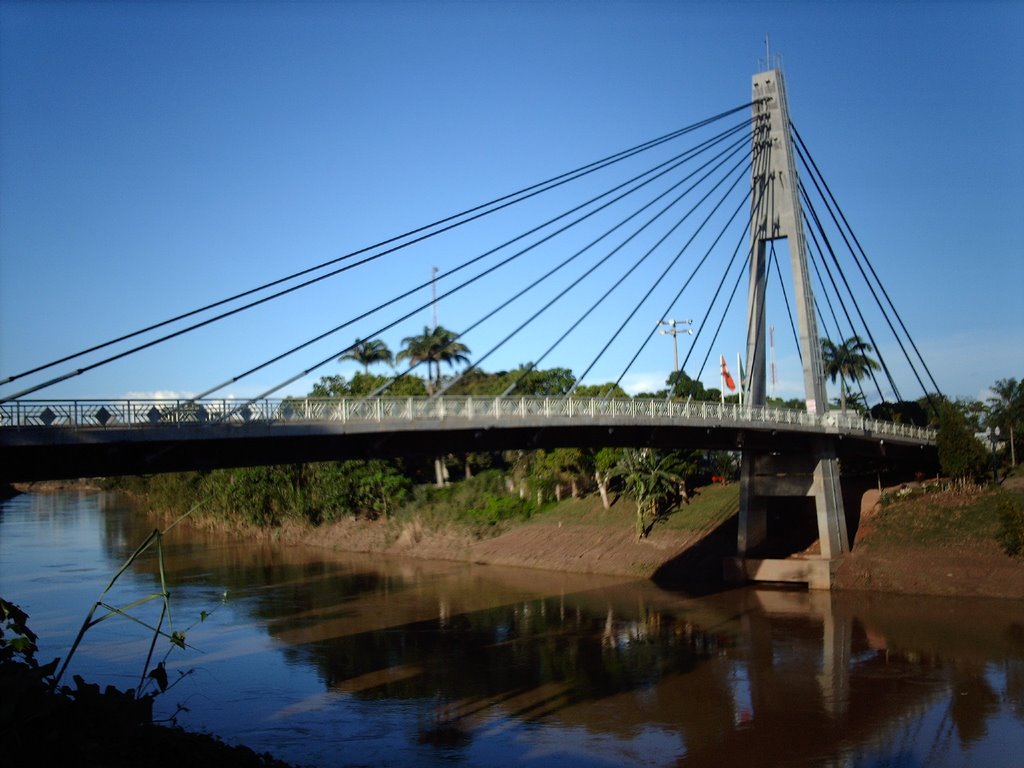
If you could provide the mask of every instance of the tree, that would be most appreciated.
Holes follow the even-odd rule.
[[[576,388],[573,393],[574,397],[579,398],[628,398],[629,394],[618,384],[614,382],[608,382],[603,384],[581,385]]]
[[[985,448],[975,435],[963,413],[952,402],[944,401],[940,405],[940,423],[937,439],[937,449],[940,466],[943,473],[952,479],[968,479],[973,480],[982,474],[987,460]]]
[[[685,482],[682,470],[672,453],[660,454],[650,449],[626,450],[616,473],[623,479],[626,495],[633,499],[637,508],[636,528],[638,540],[646,537],[656,522],[667,514]]]
[[[600,449],[593,453],[592,461],[595,481],[598,487],[604,509],[610,509],[611,505],[609,494],[610,485],[617,475],[617,469],[623,457],[623,449],[606,447]]]
[[[872,407],[869,411],[870,416],[874,419],[890,421],[896,423],[911,424],[923,427],[928,425],[929,419],[924,407],[917,401],[905,401],[889,402],[883,401]]]
[[[520,366],[519,370],[511,372],[512,377],[510,384],[516,382],[514,394],[521,396],[540,396],[551,397],[565,395],[571,390],[576,381],[575,377],[570,369],[565,368],[539,369]]]
[[[990,388],[994,395],[987,400],[989,408],[988,422],[990,427],[997,427],[1008,436],[1011,452],[1011,464],[1016,467],[1016,455],[1015,440],[1024,425],[1024,380],[1020,381],[1014,378],[999,380]]]
[[[556,448],[548,451],[538,451],[538,455],[534,470],[535,474],[546,484],[553,486],[556,500],[561,500],[561,493],[562,483],[570,484],[572,498],[579,497],[579,480],[585,473],[586,458],[583,450],[578,448]]]
[[[857,413],[864,413],[868,411],[865,395],[860,392],[848,392],[846,395],[846,402],[844,406],[840,398],[835,398],[831,401],[833,406],[839,407],[845,410],[849,409]]]
[[[348,387],[345,377],[336,375],[323,376],[318,382],[314,384],[310,396],[319,398],[336,397],[342,397],[349,394]]]
[[[385,342],[379,339],[365,340],[357,339],[354,345],[339,357],[339,363],[350,359],[364,365],[364,373],[368,373],[370,364],[382,362],[393,364],[394,356]]]
[[[427,365],[427,379],[432,382],[434,392],[441,386],[441,363],[453,366],[458,363],[468,363],[469,348],[457,340],[457,335],[441,326],[433,328],[425,327],[422,334],[404,338],[402,342],[404,347],[396,356],[396,361],[408,360],[413,366],[425,361]]]
[[[488,373],[476,367],[464,372],[454,384],[448,389],[448,394],[463,396],[493,396],[500,395],[503,390],[505,378],[508,376],[508,372]]]
[[[827,339],[822,340],[822,359],[824,372],[833,383],[839,378],[841,390],[841,410],[846,411],[847,391],[846,380],[858,381],[873,370],[878,370],[881,366],[868,354],[874,351],[872,346],[855,334],[838,345]]]
[[[403,377],[396,379],[358,371],[349,381],[342,376],[323,376],[314,386],[309,396],[338,398],[347,397],[366,397],[380,389],[385,396],[425,396],[427,392],[423,381],[417,377]]]
[[[705,401],[719,400],[721,394],[719,389],[706,389],[700,381],[693,379],[681,370],[670,374],[666,381],[671,391],[673,397],[684,400]]]

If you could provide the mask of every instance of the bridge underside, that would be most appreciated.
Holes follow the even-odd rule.
[[[470,426],[438,424],[431,427],[383,424],[355,429],[350,425],[328,424],[221,426],[208,425],[201,428],[158,427],[141,430],[84,430],[62,433],[57,440],[50,428],[24,428],[7,433],[0,444],[0,480],[14,482],[153,474],[179,471],[355,459],[409,457],[524,449],[548,449],[560,447],[648,447],[666,449],[742,450],[759,454],[808,454],[821,433],[714,426],[662,426],[638,424],[589,425],[572,420],[566,424]],[[861,437],[841,436],[833,440],[838,458],[883,458],[889,466],[926,471],[934,459],[934,447],[865,435]]]

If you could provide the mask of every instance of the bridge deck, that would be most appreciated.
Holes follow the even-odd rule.
[[[441,397],[420,398],[228,400],[66,401],[14,401],[0,405],[0,464],[7,479],[18,480],[133,474],[256,464],[521,448],[629,446],[726,449],[751,448],[763,451],[802,452],[817,438],[831,436],[840,441],[845,453],[877,453],[882,445],[888,451],[915,452],[935,446],[934,430],[862,418],[857,414],[834,412],[818,415],[795,410],[705,402],[681,402],[659,399]]]

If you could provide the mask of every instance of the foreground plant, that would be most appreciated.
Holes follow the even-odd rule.
[[[186,635],[195,624],[183,630],[175,630],[171,621],[170,600],[163,560],[163,531],[155,529],[116,573],[91,608],[63,662],[56,658],[45,664],[39,664],[37,635],[28,627],[28,615],[16,604],[0,597],[0,744],[22,743],[33,734],[38,737],[59,722],[73,721],[86,727],[90,724],[106,729],[152,723],[152,706],[154,698],[172,687],[167,678],[166,661],[172,650],[187,648]],[[146,627],[152,634],[138,686],[123,692],[111,685],[102,691],[99,685],[86,682],[80,675],[73,675],[73,685],[62,684],[66,671],[87,632],[98,624],[114,617],[121,617]],[[125,605],[111,605],[106,598],[119,579],[139,557],[155,546],[159,568],[160,591]],[[134,615],[136,608],[153,601],[160,601],[159,617],[154,625]],[[169,642],[161,659],[153,664],[160,638]],[[204,621],[211,613],[203,611],[197,623]],[[167,528],[172,529],[184,516]],[[190,672],[181,672],[179,680]]]
[[[156,685],[161,694],[172,686],[168,681],[166,670],[166,659],[175,648],[187,649],[186,633],[210,616],[210,612],[202,611],[199,619],[184,631],[174,630],[171,618],[170,593],[168,589],[164,565],[163,546],[164,531],[155,528],[141,545],[137,548],[116,573],[91,608],[59,670],[50,683],[51,691],[57,689],[75,653],[87,632],[98,624],[115,617],[121,617],[138,624],[152,632],[152,636],[141,674],[138,687],[127,692],[137,699],[156,696],[157,691],[152,691],[152,685]],[[156,548],[160,586],[160,591],[121,606],[115,606],[105,602],[105,597],[113,588],[121,576],[146,552],[152,547]],[[155,624],[150,624],[132,613],[135,609],[158,599],[161,604],[158,618]],[[159,638],[167,639],[168,645],[162,658],[154,665],[153,660]],[[189,514],[191,510],[167,526],[168,532]],[[181,672],[178,681],[191,672]],[[221,599],[226,601],[226,592]]]

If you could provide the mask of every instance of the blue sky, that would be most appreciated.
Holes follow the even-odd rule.
[[[772,53],[781,54],[792,116],[940,388],[950,396],[982,397],[995,379],[1024,376],[1024,263],[1018,222],[1024,203],[1024,104],[1015,75],[1024,69],[1024,5],[1017,2],[374,2],[0,3],[0,379],[396,235],[747,102],[768,34]],[[494,245],[504,229],[481,222],[453,241],[410,249],[248,312],[39,391],[33,397],[111,397],[200,393],[432,276]],[[389,321],[382,314],[216,392],[218,396],[250,397],[261,394]],[[598,288],[581,286],[579,301],[560,306],[482,365],[492,371],[535,359],[548,340],[570,328]],[[459,332],[502,299],[502,290],[539,269],[548,257],[437,303],[440,323]],[[632,392],[661,386],[672,365],[671,339],[655,335],[622,380]],[[581,323],[577,335],[541,364],[584,370],[605,338],[605,310]],[[777,337],[777,395],[800,396],[800,372],[784,316],[768,309]],[[711,353],[733,362],[742,348],[743,310],[733,309]],[[3,397],[101,358],[93,354],[0,387]],[[465,337],[476,357],[518,322],[510,316]],[[381,335],[393,349],[433,320],[429,307]],[[321,374],[352,374],[354,366],[332,362],[274,393],[304,394]],[[588,383],[621,376],[627,344],[594,364]],[[678,318],[702,312],[696,295],[670,311]],[[921,388],[904,372],[901,393],[917,398]],[[700,373],[707,385],[718,386],[717,365]],[[644,307],[639,315],[649,326],[663,310]],[[888,357],[900,351],[880,335],[878,345]],[[514,222],[546,211],[538,204]],[[635,294],[627,293],[618,305],[632,308]],[[429,304],[428,287],[413,298]],[[679,336],[680,358],[690,341]]]

